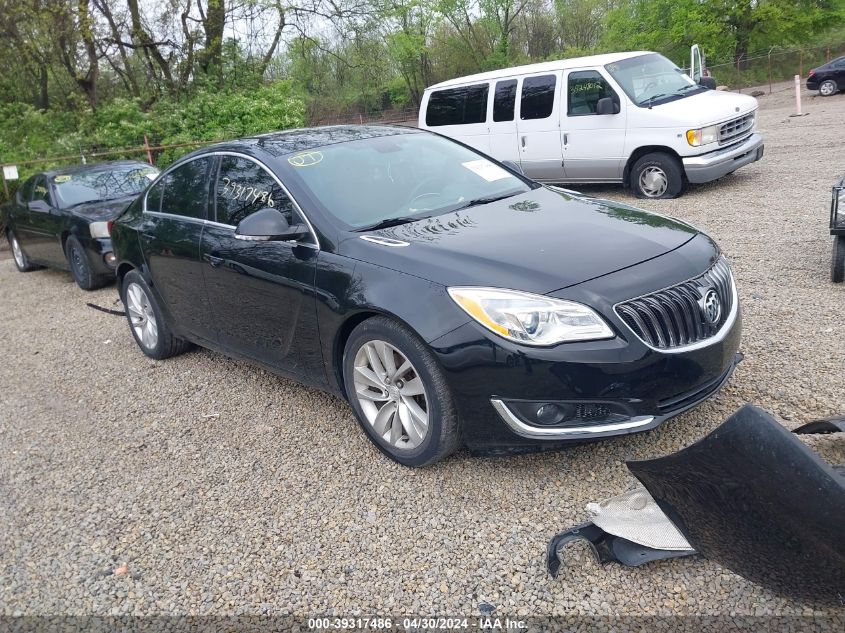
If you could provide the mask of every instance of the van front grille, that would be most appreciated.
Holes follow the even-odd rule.
[[[754,125],[755,117],[756,112],[752,112],[722,124],[719,129],[719,137],[718,141],[720,145],[730,144],[742,139],[750,134]]]
[[[619,304],[615,308],[618,315],[635,334],[649,346],[659,349],[671,349],[690,345],[707,339],[718,333],[729,317],[733,309],[734,290],[729,266],[725,257],[720,257],[710,269],[700,276],[672,287]]]

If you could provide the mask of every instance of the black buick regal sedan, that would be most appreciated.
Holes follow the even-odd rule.
[[[5,232],[18,270],[24,273],[43,266],[69,270],[77,284],[86,291],[98,288],[114,280],[115,264],[108,228],[109,222],[119,215],[132,200],[148,186],[159,170],[145,163],[134,161],[114,161],[93,165],[80,165],[60,170],[38,173],[24,182],[11,202],[6,205],[2,214],[6,221]]]
[[[112,238],[118,259],[119,286],[132,334],[145,354],[161,359],[181,352],[194,343],[246,359],[348,399],[364,431],[382,452],[408,467],[432,463],[464,445],[477,452],[528,450],[647,430],[714,394],[730,375],[738,358],[740,311],[730,267],[712,240],[684,222],[540,185],[468,147],[435,134],[407,128],[354,126],[288,131],[221,144],[187,155],[165,171],[114,224]]]

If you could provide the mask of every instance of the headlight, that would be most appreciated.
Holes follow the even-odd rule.
[[[688,143],[692,146],[700,146],[715,142],[718,140],[718,125],[714,125],[694,130],[688,130],[686,133]]]
[[[109,227],[108,228],[109,222],[91,222],[89,226],[91,237],[96,238],[110,238]]]
[[[474,319],[490,330],[507,339],[528,345],[545,346],[566,342],[614,338],[614,333],[601,317],[590,308],[578,303],[518,291],[490,288],[466,287],[454,287],[447,290],[456,303]]]

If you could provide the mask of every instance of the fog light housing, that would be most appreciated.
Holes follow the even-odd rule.
[[[113,252],[109,252],[103,255],[104,262],[108,265],[108,266],[113,267],[116,261],[116,258]]]
[[[538,401],[504,400],[503,402],[516,417],[526,424],[538,427],[554,427],[559,428],[580,427],[620,422],[627,420],[635,415],[627,404],[618,402],[602,401]]]

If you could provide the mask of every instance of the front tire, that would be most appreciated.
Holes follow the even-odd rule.
[[[631,169],[630,178],[631,187],[636,197],[643,199],[666,199],[675,198],[683,192],[685,184],[682,168],[677,158],[669,154],[660,152],[653,152],[645,155],[637,160]]]
[[[835,283],[841,283],[845,278],[845,236],[834,236],[832,252],[831,271],[831,281]]]
[[[89,291],[105,286],[108,282],[109,278],[94,273],[84,248],[80,241],[75,236],[71,236],[66,240],[65,249],[65,253],[72,276],[79,287],[84,290]]]
[[[343,359],[343,374],[347,397],[363,430],[380,451],[398,463],[411,467],[420,467],[439,461],[454,452],[460,446],[460,429],[455,407],[443,373],[427,345],[402,324],[384,317],[373,317],[357,326],[346,343]]]
[[[148,285],[140,274],[133,270],[125,275],[121,288],[121,298],[124,304],[126,316],[133,336],[144,354],[155,359],[165,359],[182,353],[190,348],[190,343],[173,335],[170,330],[156,301]]]
[[[826,97],[831,96],[837,93],[839,89],[837,84],[834,80],[830,79],[826,79],[821,83],[819,87],[819,91],[820,95]]]
[[[31,264],[26,254],[21,247],[13,230],[9,229],[7,232],[7,237],[16,267],[19,272],[29,272],[38,268],[38,266]]]

